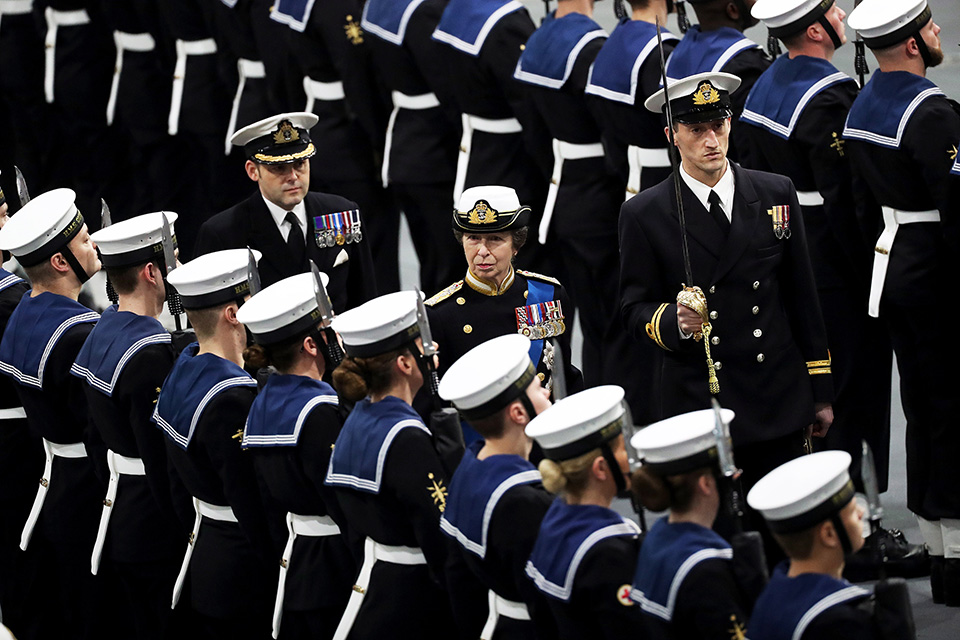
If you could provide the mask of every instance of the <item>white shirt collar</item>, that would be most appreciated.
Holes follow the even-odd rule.
[[[290,223],[285,220],[287,211],[266,199],[261,192],[261,196],[277,226],[282,236],[286,241],[290,230]],[[303,200],[291,210],[299,219],[301,226],[301,230],[306,238],[308,232],[307,219],[304,200]]]
[[[735,190],[734,173],[728,159],[726,169],[717,184],[713,188],[688,175],[682,163],[680,169],[680,176],[708,212],[710,207],[708,198],[711,190],[716,192],[720,198],[722,207],[727,218],[732,221],[732,214]]]

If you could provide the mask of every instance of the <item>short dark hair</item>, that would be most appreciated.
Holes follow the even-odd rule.
[[[147,263],[152,263],[159,269],[161,269],[159,260],[155,259],[135,265],[122,267],[108,267],[105,269],[107,277],[118,295],[131,295],[135,290],[139,280],[139,272]]]

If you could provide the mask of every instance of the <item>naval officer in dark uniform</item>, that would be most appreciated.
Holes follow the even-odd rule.
[[[739,415],[732,431],[745,486],[749,486],[771,468],[804,452],[805,435],[824,436],[831,422],[833,390],[827,346],[797,196],[788,178],[744,169],[726,159],[732,109],[729,94],[740,82],[728,74],[701,74],[672,85],[670,95],[674,116],[673,133],[682,161],[674,178],[680,182],[693,283],[701,287],[706,299],[693,302],[682,288],[688,286],[673,180],[667,180],[629,200],[622,207],[620,225],[622,313],[626,326],[638,340],[647,337],[664,350],[661,415],[665,417],[707,407],[717,388],[710,384],[704,346],[709,346],[719,387],[717,398]],[[647,109],[659,112],[665,101],[662,89],[646,102]],[[694,338],[706,322],[712,325],[702,341]]]
[[[91,572],[98,573],[101,564],[110,564],[119,580],[134,627],[131,637],[145,639],[164,638],[170,615],[170,598],[186,533],[179,518],[191,508],[184,492],[177,495],[179,512],[174,509],[163,434],[151,421],[157,394],[175,360],[171,337],[157,319],[167,296],[162,242],[165,223],[162,213],[150,213],[115,224],[94,234],[110,284],[119,296],[119,304],[109,307],[88,337],[70,370],[84,381],[90,419],[107,448],[106,457],[110,477],[91,561]],[[176,213],[168,213],[171,235]]]
[[[552,497],[543,489],[540,474],[529,460],[533,441],[522,432],[533,418],[552,406],[528,356],[529,341],[522,336],[515,334],[496,337],[479,345],[453,363],[440,382],[440,396],[451,403],[484,439],[471,443],[451,479],[447,504],[439,524],[452,543],[448,566],[448,588],[462,638],[555,638],[557,631],[545,597],[536,590],[525,574],[526,564]]]
[[[960,233],[955,222],[960,211],[960,192],[949,176],[960,135],[960,107],[926,77],[927,70],[943,60],[939,31],[926,0],[916,0],[896,5],[867,0],[850,15],[849,26],[858,30],[880,65],[852,105],[843,134],[856,181],[854,195],[864,236],[876,246],[867,312],[885,321],[896,353],[907,425],[907,507],[918,516],[921,532],[933,558],[931,577],[934,601],[960,606],[960,496],[955,488],[960,481],[960,433],[952,426],[960,401],[953,382],[952,364],[960,355],[956,341],[946,340],[916,313],[917,307],[934,300],[947,318],[960,312],[960,305],[954,297],[942,295],[942,283],[951,281],[956,275],[955,258],[960,248]]]
[[[178,290],[198,340],[183,350],[163,384],[152,419],[165,435],[170,466],[193,499],[196,517],[173,593],[175,607],[185,581],[189,576],[191,603],[205,635],[212,638],[266,639],[270,633],[270,615],[276,555],[251,458],[240,449],[243,427],[257,391],[257,381],[242,368],[247,331],[237,319],[237,310],[249,295],[248,250],[235,249],[200,256],[169,273],[168,282]]]
[[[259,367],[274,366],[278,371],[269,377],[251,407],[241,445],[252,457],[265,503],[274,504],[286,513],[287,532],[280,564],[280,574],[273,616],[273,637],[331,639],[345,607],[357,568],[337,520],[345,524],[332,489],[324,484],[327,467],[343,421],[336,392],[324,379],[333,370],[334,362],[328,363],[324,332],[319,329],[320,318],[312,273],[289,276],[253,296],[238,312],[238,318],[250,330],[256,342],[243,353],[248,365]]]
[[[32,284],[9,319],[0,346],[0,371],[15,382],[32,434],[43,439],[46,462],[32,509],[22,531],[19,547],[37,552],[39,561],[38,587],[30,592],[31,599],[41,598],[50,604],[41,623],[40,637],[63,636],[94,639],[107,631],[97,610],[103,591],[103,578],[90,575],[90,557],[96,535],[105,484],[96,475],[105,471],[105,451],[97,433],[89,425],[82,381],[70,375],[70,367],[100,315],[76,302],[83,283],[100,269],[100,262],[72,190],[58,189],[37,196],[0,230],[0,249],[10,252],[23,265]]]
[[[248,177],[258,184],[258,190],[248,198],[204,223],[196,242],[196,253],[201,254],[223,249],[249,246],[263,252],[260,273],[264,287],[295,274],[309,271],[309,260],[314,261],[330,278],[329,293],[335,309],[348,309],[359,305],[374,296],[377,289],[362,214],[356,203],[336,195],[309,192],[311,161],[317,150],[307,131],[317,122],[317,117],[311,113],[297,112],[276,115],[246,127],[232,136],[233,143],[242,147],[248,159],[245,166]]]

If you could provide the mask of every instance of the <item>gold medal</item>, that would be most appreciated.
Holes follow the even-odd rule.
[[[343,245],[345,242],[345,238],[343,234],[339,232],[338,232],[335,238],[336,244],[339,245]]]

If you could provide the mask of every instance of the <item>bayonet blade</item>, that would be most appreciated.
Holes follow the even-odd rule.
[[[18,167],[14,166],[18,196],[21,207],[25,206],[31,199],[24,176]]]
[[[112,224],[111,215],[111,211],[104,198],[101,198],[101,229],[107,228]]]
[[[861,475],[869,509],[869,518],[872,524],[875,523],[878,525],[883,515],[883,509],[880,501],[878,485],[874,459],[870,445],[864,440],[862,440],[862,448]]]
[[[165,212],[161,211],[161,215],[163,220],[163,225],[161,230],[164,259],[166,273],[169,274],[172,270],[176,268],[176,256],[174,247],[173,234],[170,222]],[[107,214],[109,219],[109,209],[107,209]],[[105,202],[102,206],[106,207]]]
[[[251,248],[248,245],[248,254],[247,279],[251,296],[255,295],[262,290],[261,282],[255,256]]]
[[[423,346],[423,354],[429,359],[436,354],[437,350],[434,346],[432,337],[432,333],[422,297],[419,291],[415,290],[417,300],[417,319]]]
[[[311,271],[314,277],[314,291],[317,303],[321,316],[321,326],[325,329],[330,327],[332,320],[336,317],[334,311],[329,295],[323,283],[321,273],[315,262],[311,260]]]
[[[739,476],[740,472],[735,463],[733,453],[732,444],[732,440],[729,429],[729,423],[723,419],[721,407],[716,398],[711,398],[711,402],[715,417],[714,436],[717,444],[718,462],[721,472],[725,477],[732,478]]]
[[[555,339],[551,339],[550,342],[553,347],[553,362],[551,371],[552,389],[553,397],[555,402],[559,401],[567,396],[567,387],[565,377],[565,369],[563,357],[559,342]]]

